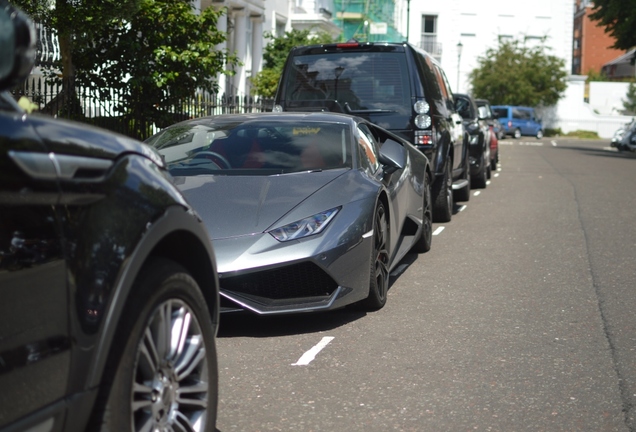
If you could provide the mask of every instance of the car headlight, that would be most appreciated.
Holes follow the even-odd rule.
[[[331,220],[332,220],[340,209],[341,208],[337,207],[314,215],[270,231],[269,232],[275,239],[281,242],[299,239],[305,237],[319,233],[323,231]]]

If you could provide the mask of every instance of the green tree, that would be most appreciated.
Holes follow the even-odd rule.
[[[59,66],[65,83],[73,82],[75,75],[75,48],[81,41],[90,41],[94,35],[115,23],[119,23],[136,12],[139,7],[140,0],[8,0],[28,14],[35,20],[53,31],[57,35],[61,58]]]
[[[116,23],[93,35],[91,43],[87,41],[77,48],[76,62],[78,83],[101,92],[102,99],[110,99],[111,89],[120,95],[119,110],[134,119],[141,119],[155,123],[162,127],[178,120],[171,112],[181,111],[177,104],[184,99],[193,98],[199,89],[215,93],[218,89],[216,78],[219,73],[233,74],[227,69],[238,63],[237,58],[226,51],[218,51],[215,46],[226,40],[226,34],[217,30],[217,20],[226,11],[208,8],[196,14],[187,0],[140,0],[139,9],[124,23]]]
[[[590,69],[587,73],[587,77],[586,81],[587,83],[592,82],[604,82],[611,81],[607,75],[601,71],[602,72],[598,72],[594,69]]]
[[[312,37],[309,30],[298,30],[294,29],[280,37],[276,37],[270,33],[266,33],[265,37],[271,40],[264,49],[263,59],[264,63],[263,70],[252,78],[252,93],[266,98],[271,98],[275,96],[279,79],[282,73],[285,62],[290,51],[293,47],[314,44],[329,43],[333,42],[333,38],[327,33],[322,32]]]
[[[593,12],[589,15],[592,20],[598,21],[599,25],[605,28],[605,32],[615,39],[614,48],[625,50],[629,50],[636,45],[636,33],[634,30],[636,27],[636,2],[628,0],[594,0]]]
[[[501,105],[547,106],[556,104],[566,88],[565,79],[567,75],[564,60],[552,55],[546,54],[546,47],[542,45],[533,47],[528,47],[519,40],[500,40],[497,49],[488,49],[484,55],[478,58],[478,67],[471,72],[469,76],[474,97],[488,99],[492,104]]]
[[[628,115],[636,115],[636,83],[633,82],[629,84],[628,90],[626,95],[626,99],[623,100],[623,106]]]

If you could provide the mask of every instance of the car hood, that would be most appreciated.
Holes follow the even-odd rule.
[[[322,172],[306,172],[282,175],[268,176],[203,176],[175,177],[175,183],[189,202],[200,216],[210,234],[212,240],[216,240],[264,232],[264,231],[314,193],[347,171],[345,170],[330,170]],[[311,215],[298,215],[300,219]]]
[[[32,114],[27,117],[30,124],[47,145],[50,151],[60,154],[83,156],[107,159],[117,159],[121,154],[135,153],[148,157],[160,164],[160,158],[155,151],[141,142],[117,133],[73,121],[52,118],[44,115]]]

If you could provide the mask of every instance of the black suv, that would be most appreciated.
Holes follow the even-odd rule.
[[[160,157],[148,147],[129,138],[71,122],[25,113],[6,91],[20,83],[33,67],[35,34],[31,21],[22,13],[0,0],[0,191],[0,431],[113,431],[170,430],[215,431],[218,379],[215,339],[218,322],[218,280],[208,233],[191,207],[169,180]]]
[[[468,152],[463,142],[463,130],[462,119],[456,112],[453,96],[442,68],[429,54],[407,43],[362,43],[352,42],[298,47],[291,50],[278,86],[274,111],[336,111],[361,117],[402,136],[415,145],[431,160],[436,178],[432,186],[434,203],[433,212],[434,220],[440,222],[450,221],[453,209],[453,190],[457,200],[467,200],[470,193]]]
[[[491,176],[490,143],[490,130],[485,117],[480,117],[480,112],[474,99],[469,94],[461,94],[455,93],[455,101],[457,110],[463,119],[466,132],[465,139],[469,148],[469,153],[471,181],[471,186],[478,188],[486,188],[488,180]]]

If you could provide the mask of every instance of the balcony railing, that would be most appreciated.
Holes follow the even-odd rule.
[[[40,24],[35,24],[37,37],[36,50],[37,50],[35,66],[43,68],[52,68],[56,62],[60,60],[60,49],[57,36],[49,29]]]
[[[424,40],[420,42],[419,47],[435,57],[441,57],[442,53],[442,43],[441,43],[434,41],[428,40]]]

